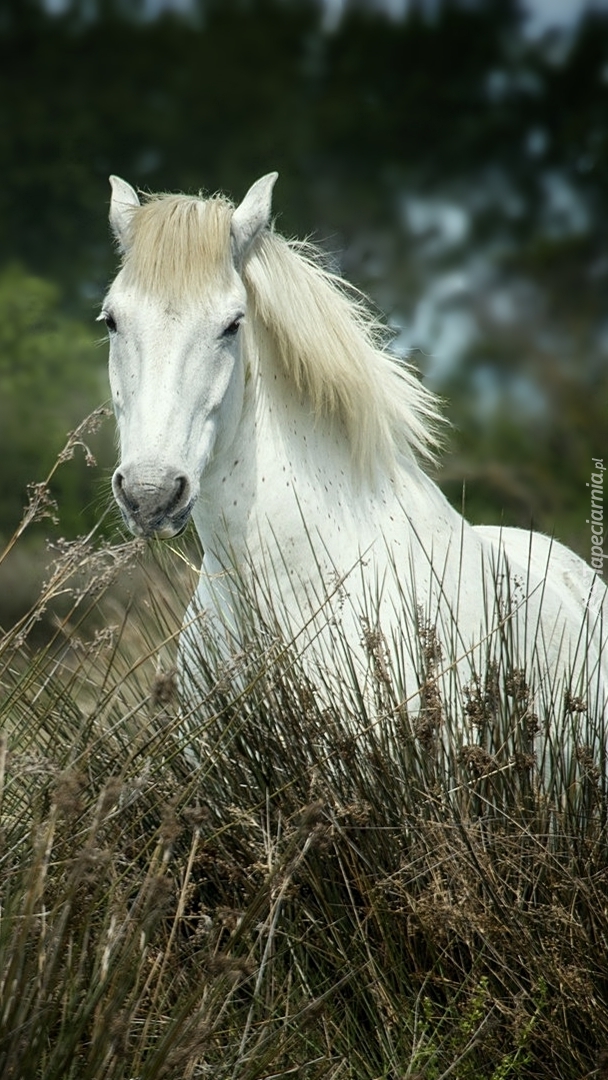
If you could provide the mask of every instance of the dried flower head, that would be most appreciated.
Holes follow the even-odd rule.
[[[86,776],[76,768],[65,770],[59,773],[54,783],[52,797],[61,817],[72,818],[80,815],[83,809],[82,796],[86,786]]]
[[[100,406],[94,410],[69,434],[65,445],[58,457],[58,463],[63,463],[72,459],[77,448],[83,449],[87,466],[96,466],[97,462],[88,445],[84,440],[85,435],[96,433],[105,419],[111,415],[111,410],[105,406]]]
[[[151,692],[151,703],[154,708],[164,708],[177,698],[177,672],[175,666],[164,672],[159,663],[154,679]]]
[[[460,759],[471,771],[477,777],[488,775],[497,769],[497,760],[484,748],[477,745],[468,745],[463,747],[460,753]]]
[[[209,959],[206,966],[209,975],[216,978],[221,977],[226,978],[231,982],[239,982],[255,973],[256,967],[254,963],[249,959],[244,957],[233,957],[226,954],[218,953]]]

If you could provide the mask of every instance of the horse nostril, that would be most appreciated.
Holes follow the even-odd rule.
[[[131,513],[138,510],[139,506],[138,500],[134,498],[127,486],[126,480],[124,474],[117,469],[114,474],[112,484],[115,496],[118,502],[128,509]]]
[[[174,490],[169,509],[174,510],[182,503],[187,502],[189,491],[189,482],[186,476],[180,475],[176,475],[174,483]]]

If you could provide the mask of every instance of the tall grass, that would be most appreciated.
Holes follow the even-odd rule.
[[[193,575],[176,553],[135,543],[103,547],[91,536],[63,548],[36,605],[0,642],[2,736],[0,752],[0,1076],[17,1080],[185,1080],[200,1077],[235,1080],[301,1077],[307,1080],[492,1080],[608,1077],[608,849],[604,717],[587,718],[582,698],[568,699],[544,742],[545,716],[533,713],[524,674],[504,663],[462,689],[463,730],[450,730],[455,704],[443,701],[434,677],[440,659],[431,627],[421,622],[418,637],[426,673],[420,714],[409,715],[379,634],[366,630],[376,701],[370,710],[351,670],[338,693],[334,674],[315,669],[251,607],[247,650],[231,657],[206,653],[203,701],[193,717],[179,707],[175,674],[176,638]],[[55,619],[47,644],[30,649],[31,631],[44,612]],[[562,754],[561,743],[574,737],[574,753]]]

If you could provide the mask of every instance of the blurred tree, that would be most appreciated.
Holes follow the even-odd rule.
[[[423,370],[451,400],[456,429],[446,473],[451,494],[469,477],[469,508],[474,517],[500,516],[523,525],[532,519],[577,543],[577,521],[584,525],[585,454],[603,455],[608,327],[604,313],[608,262],[608,12],[589,12],[571,38],[526,39],[518,0],[445,0],[432,6],[412,3],[408,19],[393,21],[360,2],[347,3],[343,19],[330,30],[313,0],[197,0],[188,18],[168,14],[149,20],[139,0],[70,0],[61,16],[48,14],[41,0],[7,0],[0,15],[0,245],[4,259],[19,259],[34,272],[59,282],[73,314],[90,317],[91,302],[100,298],[115,261],[107,231],[108,173],[116,172],[146,189],[225,190],[238,198],[256,175],[277,167],[282,175],[276,198],[282,232],[317,235],[338,253],[342,270],[376,300],[400,332],[399,346],[417,349]]]
[[[91,332],[80,323],[61,314],[59,290],[52,284],[13,266],[0,273],[0,460],[0,537],[16,528],[27,500],[27,483],[44,479],[65,443],[68,430],[72,429],[106,397],[105,377]],[[53,482],[53,493],[59,504],[62,530],[74,534],[87,530],[99,516],[99,506],[92,505],[91,481],[82,454],[59,469]],[[107,437],[104,449],[109,458]]]

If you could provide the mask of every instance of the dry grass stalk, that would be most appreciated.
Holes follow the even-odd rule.
[[[380,631],[372,620],[362,625],[372,671],[374,709],[346,674],[339,694],[334,676],[309,664],[251,609],[242,647],[230,661],[206,656],[204,703],[185,729],[173,673],[181,607],[174,585],[183,564],[132,545],[96,547],[92,537],[61,549],[37,608],[0,643],[3,733],[0,755],[0,1075],[15,1080],[136,1080],[202,1078],[241,1080],[294,1076],[315,1080],[458,1077],[462,1080],[603,1076],[608,1043],[608,800],[604,718],[590,718],[580,695],[553,703],[551,718],[532,706],[525,675],[504,656],[462,690],[458,711],[445,696],[437,674],[446,664],[429,625],[419,622],[422,712],[411,717]],[[26,636],[42,611],[63,603],[55,634],[44,648],[28,650]],[[125,606],[112,590],[117,575],[133,572],[133,599]],[[197,739],[199,766],[186,752]],[[563,746],[578,732],[570,755]]]

